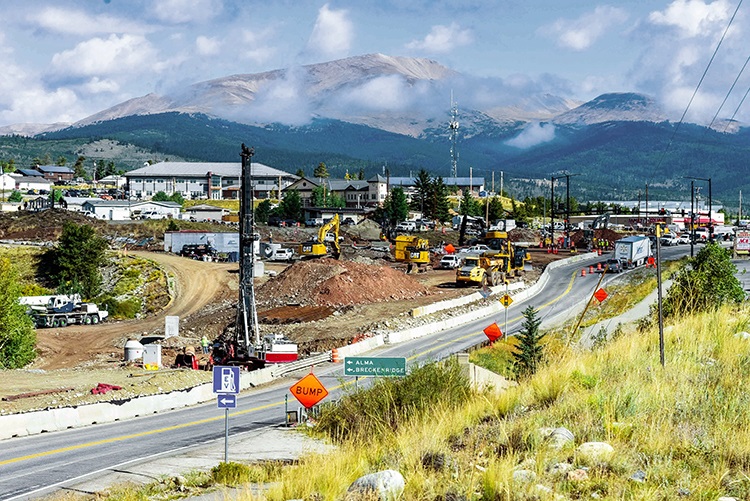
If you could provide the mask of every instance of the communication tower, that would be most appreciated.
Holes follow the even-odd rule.
[[[449,123],[449,128],[451,144],[450,152],[451,154],[451,176],[456,179],[457,175],[457,165],[458,161],[457,140],[459,124],[458,119],[458,112],[457,103],[454,102],[453,97],[453,93],[451,90],[451,119]]]

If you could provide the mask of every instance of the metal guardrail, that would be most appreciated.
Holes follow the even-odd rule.
[[[330,362],[333,352],[329,351],[292,362],[281,364],[279,364],[272,369],[272,375],[274,378],[283,376],[289,373],[316,365],[321,363]]]

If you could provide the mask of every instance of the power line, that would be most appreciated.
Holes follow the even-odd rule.
[[[706,130],[707,131],[710,129],[714,122],[717,118],[721,110],[728,99],[734,88],[739,79],[750,61],[750,57],[749,55],[743,66],[737,75],[737,76],[732,84],[725,97],[711,121]]]
[[[658,172],[661,165],[674,140],[675,137],[686,116],[699,89],[703,82],[728,31],[741,5],[743,0],[740,0],[722,35],[693,93],[680,119],[675,128],[671,137],[658,162],[656,167],[653,172]]]

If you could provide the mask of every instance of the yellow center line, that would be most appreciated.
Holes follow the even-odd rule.
[[[65,447],[0,461],[0,466],[63,453],[127,440],[181,429],[204,424],[224,419],[223,415],[213,417],[152,430],[95,441]],[[478,334],[479,331],[475,331],[459,338],[439,345],[407,358],[411,360],[442,348],[458,341],[464,340]],[[229,416],[238,416],[282,405],[285,401],[281,401],[230,413]],[[569,285],[563,293],[541,306],[539,310],[546,308],[557,302],[570,292],[577,273],[573,272]],[[353,384],[350,382],[345,382],[329,389],[334,390]],[[518,321],[523,316],[515,316],[511,321]]]

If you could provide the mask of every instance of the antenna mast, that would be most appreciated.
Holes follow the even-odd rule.
[[[457,103],[454,102],[453,97],[453,91],[451,91],[451,119],[449,123],[451,146],[450,152],[451,154],[451,176],[456,179],[457,175],[457,165],[458,161],[457,140],[459,124],[458,119],[458,112]]]

